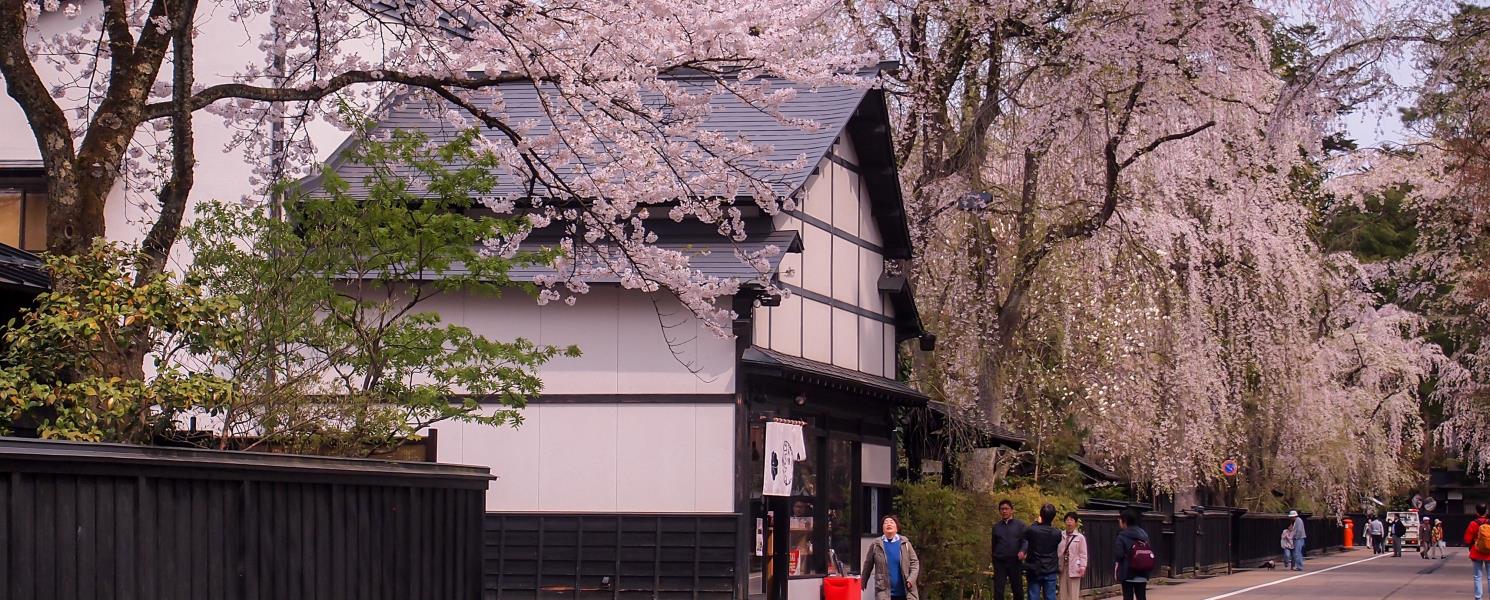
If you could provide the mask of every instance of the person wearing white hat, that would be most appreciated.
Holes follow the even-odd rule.
[[[1303,571],[1307,532],[1305,524],[1297,510],[1290,510],[1288,516],[1294,519],[1292,525],[1293,533],[1294,549],[1293,554],[1293,564],[1287,566],[1292,570],[1299,571]]]

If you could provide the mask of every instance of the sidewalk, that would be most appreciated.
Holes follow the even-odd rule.
[[[1309,558],[1304,573],[1292,572],[1281,569],[1257,569],[1237,571],[1233,574],[1200,579],[1183,579],[1150,585],[1148,595],[1150,600],[1214,600],[1229,599],[1294,598],[1302,600],[1321,600],[1331,598],[1366,600],[1394,598],[1437,598],[1472,597],[1469,563],[1462,548],[1451,548],[1448,560],[1423,560],[1414,552],[1405,552],[1400,559],[1389,554],[1373,555],[1365,548],[1356,548],[1341,553]],[[1105,596],[1105,598],[1122,598],[1120,594]]]

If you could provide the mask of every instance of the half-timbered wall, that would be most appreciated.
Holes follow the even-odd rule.
[[[871,213],[867,193],[857,166],[857,157],[852,143],[842,136],[805,185],[800,211],[777,217],[777,228],[800,230],[803,252],[783,258],[780,281],[791,293],[779,306],[755,309],[754,343],[777,351],[894,379],[894,313],[877,284],[884,270],[882,239]]]

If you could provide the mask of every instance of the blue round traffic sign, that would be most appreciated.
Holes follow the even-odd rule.
[[[1239,470],[1239,466],[1235,460],[1228,459],[1222,463],[1221,467],[1224,475],[1229,476],[1235,476]]]

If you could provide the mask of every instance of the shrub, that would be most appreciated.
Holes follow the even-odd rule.
[[[930,482],[901,483],[896,506],[904,524],[906,534],[914,543],[921,561],[920,596],[927,599],[991,598],[991,581],[990,530],[998,518],[997,503],[1006,497],[1016,505],[1016,517],[1028,523],[1033,522],[1041,505],[1048,502],[1056,506],[1059,515],[1076,509],[1081,502],[1076,498],[1046,491],[1034,485],[1026,485],[984,493],[975,493]]]

